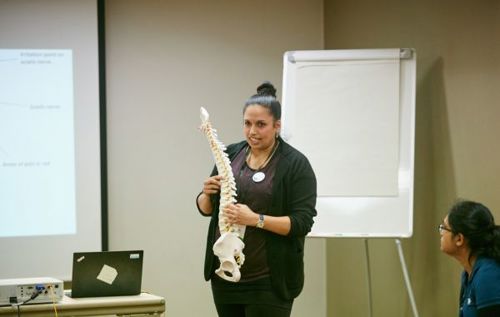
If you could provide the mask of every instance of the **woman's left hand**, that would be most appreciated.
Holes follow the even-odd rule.
[[[247,205],[243,204],[229,204],[224,210],[228,220],[232,224],[245,225],[250,226],[254,226],[258,221],[258,214],[251,210]]]

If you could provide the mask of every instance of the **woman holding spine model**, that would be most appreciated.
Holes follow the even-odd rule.
[[[305,237],[311,229],[316,212],[316,179],[311,166],[305,156],[287,143],[279,136],[281,120],[281,106],[275,95],[276,91],[272,83],[266,82],[257,88],[257,93],[247,100],[243,109],[243,129],[245,140],[239,143],[228,145],[227,150],[236,184],[237,192],[236,203],[228,205],[224,211],[230,224],[245,225],[244,248],[245,260],[240,270],[242,278],[237,282],[226,281],[213,273],[219,265],[219,261],[212,250],[214,244],[220,236],[218,225],[220,191],[222,176],[217,175],[216,167],[203,184],[203,189],[196,199],[198,209],[202,215],[211,217],[208,233],[205,263],[205,280],[211,280],[213,296],[216,308],[220,317],[272,317],[290,316],[294,298],[300,294],[304,283],[304,269],[303,262]]]
[[[471,201],[458,201],[451,209],[439,227],[439,232],[441,236],[441,251],[455,258],[464,267],[461,282],[459,317],[500,317],[500,227],[495,224],[493,216],[488,208],[482,204]]]

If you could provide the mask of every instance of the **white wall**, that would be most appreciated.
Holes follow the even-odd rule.
[[[230,143],[242,139],[242,105],[262,80],[271,80],[281,93],[282,69],[282,55],[286,50],[309,49],[321,49],[323,45],[323,6],[320,0],[260,1],[138,1],[108,0],[106,4],[106,40],[108,132],[109,220],[110,249],[140,248],[145,250],[144,289],[166,297],[168,316],[215,316],[209,285],[203,279],[203,262],[208,219],[200,216],[196,209],[194,200],[213,164],[207,142],[198,130],[200,105],[207,108],[223,142]],[[293,316],[326,316],[326,285],[325,242],[320,239],[306,241],[306,287],[294,306]]]

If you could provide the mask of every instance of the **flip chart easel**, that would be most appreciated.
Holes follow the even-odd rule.
[[[411,237],[413,228],[413,189],[415,129],[416,54],[415,49],[405,48],[388,49],[293,51],[284,53],[282,129],[281,133],[284,139],[307,156],[315,171],[318,183],[317,216],[309,237],[321,237],[334,238],[345,237],[365,239],[368,279],[370,284],[368,238],[395,238],[403,272],[414,315],[419,317],[407,271],[400,239]],[[371,287],[369,283],[370,317],[371,313]]]

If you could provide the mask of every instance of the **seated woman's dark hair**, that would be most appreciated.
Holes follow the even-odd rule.
[[[448,216],[448,222],[454,235],[461,233],[465,238],[471,251],[470,256],[482,256],[494,259],[500,263],[500,227],[496,225],[492,214],[488,208],[482,204],[477,202],[465,200],[460,200],[453,205],[450,210]]]
[[[266,81],[257,87],[257,94],[253,95],[247,100],[243,109],[243,114],[249,105],[259,105],[264,107],[268,109],[272,115],[275,120],[281,120],[281,106],[280,102],[276,98],[276,90],[274,86],[268,81]]]

